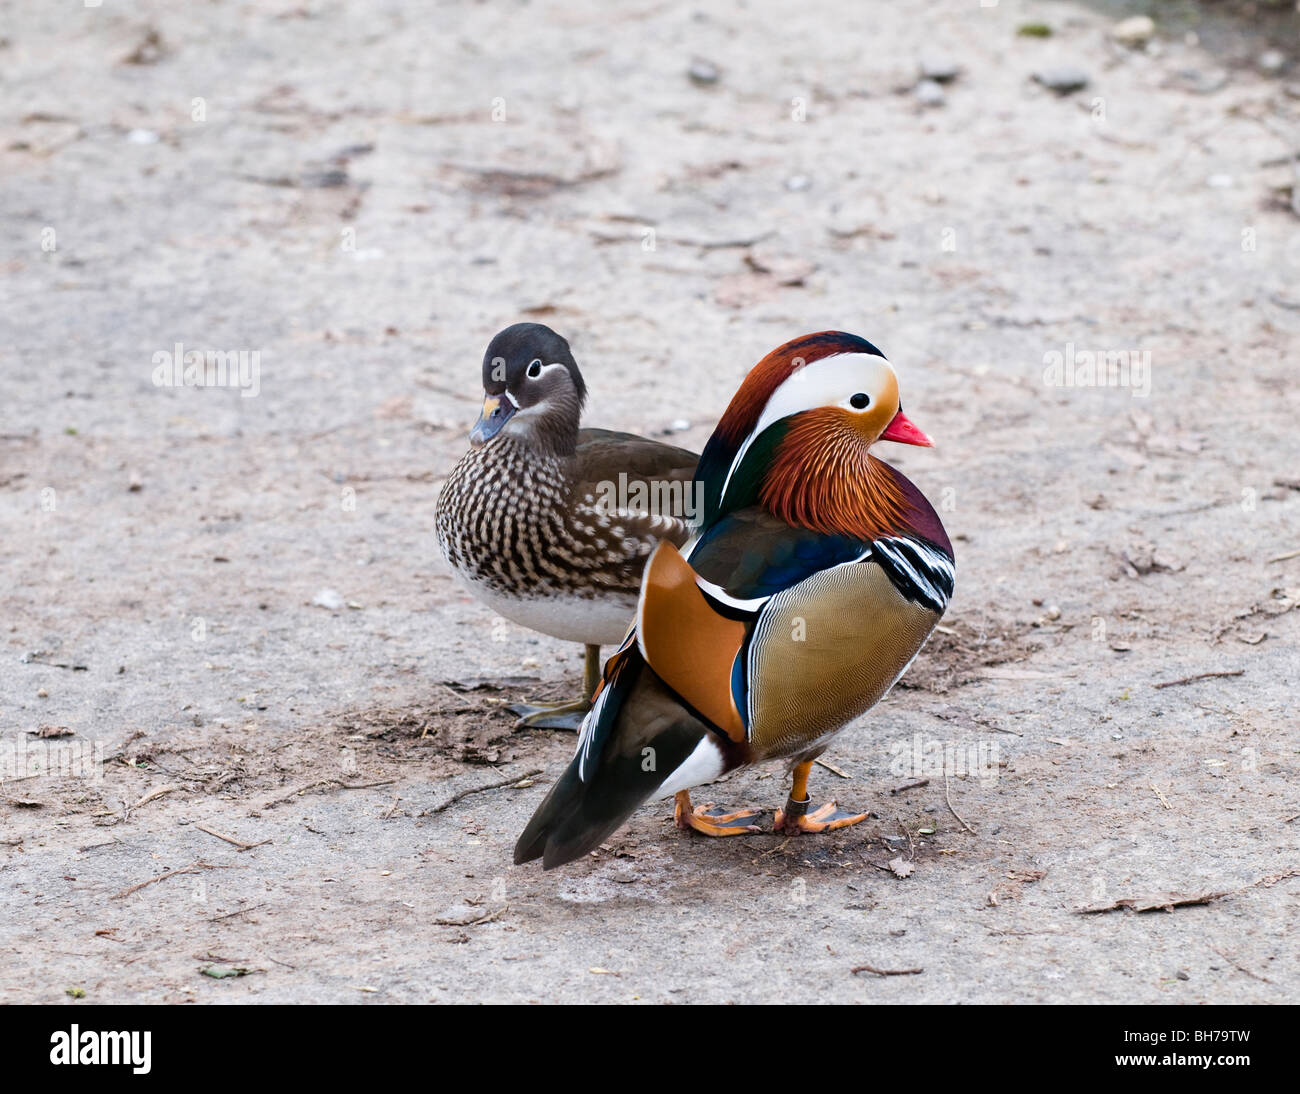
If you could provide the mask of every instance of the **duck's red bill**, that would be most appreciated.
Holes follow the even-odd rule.
[[[933,446],[932,439],[907,418],[900,409],[880,437],[881,440],[888,440],[906,444],[921,446]]]

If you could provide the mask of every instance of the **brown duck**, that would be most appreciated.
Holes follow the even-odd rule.
[[[600,645],[620,643],[633,619],[644,564],[658,542],[684,543],[695,504],[695,453],[626,433],[579,427],[587,387],[566,340],[545,325],[520,322],[494,336],[483,358],[484,409],[470,434],[471,448],[450,473],[437,502],[436,523],[440,548],[453,569],[477,597],[504,618],[551,636],[584,644],[586,651],[584,690],[578,701],[556,706],[516,707],[527,725],[578,729],[599,679]]]

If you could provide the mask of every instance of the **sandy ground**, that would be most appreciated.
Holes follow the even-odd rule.
[[[1300,325],[1300,221],[1288,207],[1300,91],[1258,71],[1232,29],[1191,41],[1180,24],[1144,53],[1108,39],[1117,6],[839,3],[643,4],[616,16],[592,3],[0,4],[0,325],[0,762],[102,750],[100,777],[12,777],[0,782],[0,1001],[81,1001],[1284,1002],[1298,993],[1300,458],[1295,352]],[[434,498],[476,415],[479,355],[496,329],[524,317],[569,335],[593,390],[588,422],[701,445],[750,363],[789,336],[835,326],[871,337],[898,366],[908,413],[939,446],[890,454],[939,506],[958,551],[958,592],[945,626],[901,687],[835,744],[812,792],[875,812],[863,826],[822,838],[707,841],[674,830],[666,803],[644,809],[592,859],[552,873],[510,865],[511,844],[574,746],[566,734],[513,732],[503,702],[575,690],[580,651],[500,622],[455,586],[434,542]],[[258,351],[258,392],[154,386],[155,353],[184,349]],[[1149,351],[1149,388],[1047,385],[1045,361],[1078,351]],[[779,806],[787,786],[775,768],[745,771],[711,790],[720,804]],[[915,748],[984,749],[992,778],[898,765]],[[939,107],[917,101],[917,62],[932,56],[961,66]],[[1029,78],[1054,63],[1083,67],[1089,87],[1062,97]],[[1204,898],[1166,911],[1078,912],[1117,901],[1164,902]],[[1015,33],[1034,20],[1055,29],[1046,40]]]

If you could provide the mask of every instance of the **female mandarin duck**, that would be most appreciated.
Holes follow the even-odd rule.
[[[484,408],[470,435],[471,448],[451,472],[438,499],[436,521],[440,548],[455,572],[480,599],[505,618],[554,637],[586,645],[586,688],[578,702],[549,707],[515,707],[527,724],[549,728],[579,729],[599,679],[599,645],[621,643],[635,612],[641,572],[652,549],[663,538],[680,545],[688,536],[689,489],[697,458],[694,453],[624,433],[578,427],[587,389],[566,340],[543,324],[521,323],[504,329],[491,340],[483,359]]]
[[[876,346],[851,334],[824,331],[785,344],[760,361],[743,382],[703,453],[696,476],[704,491],[704,517],[683,555],[669,542],[657,546],[645,569],[634,629],[607,665],[573,760],[528,824],[515,847],[516,864],[541,857],[546,869],[572,861],[597,846],[647,799],[676,795],[677,825],[720,837],[754,830],[755,809],[729,813],[691,806],[689,790],[742,765],[778,758],[793,762],[793,787],[774,824],[781,833],[813,833],[857,824],[868,814],[841,813],[832,802],[810,812],[807,785],[810,767],[836,733],[879,701],[903,673],[942,616],[954,588],[954,551],[935,511],[912,482],[869,451],[878,439],[927,446],[932,442],[901,413],[895,374]]]

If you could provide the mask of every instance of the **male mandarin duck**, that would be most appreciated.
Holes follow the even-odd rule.
[[[436,525],[440,548],[455,572],[494,612],[521,625],[586,647],[585,689],[580,701],[556,706],[516,707],[524,723],[547,728],[578,729],[599,680],[599,645],[621,643],[634,616],[644,562],[661,539],[678,545],[686,541],[696,454],[626,433],[578,428],[587,388],[566,340],[545,325],[520,322],[498,333],[487,347],[481,368],[485,398],[481,415],[470,434],[471,448],[449,475],[437,502]]]
[[[841,813],[833,802],[810,812],[807,785],[810,767],[836,733],[881,700],[913,660],[945,610],[954,588],[954,551],[933,507],[906,477],[870,452],[879,439],[926,446],[932,442],[901,412],[896,375],[876,346],[849,333],[823,332],[796,339],[771,352],[748,374],[704,450],[696,475],[704,494],[704,516],[683,553],[670,541],[657,545],[644,572],[634,628],[608,663],[571,763],[532,818],[514,848],[516,864],[540,857],[548,870],[591,851],[648,799],[676,795],[677,825],[717,837],[755,831],[756,809],[729,813],[691,806],[689,790],[745,764],[783,758],[793,764],[793,787],[774,827],[784,833],[817,833],[858,823],[868,815]]]

